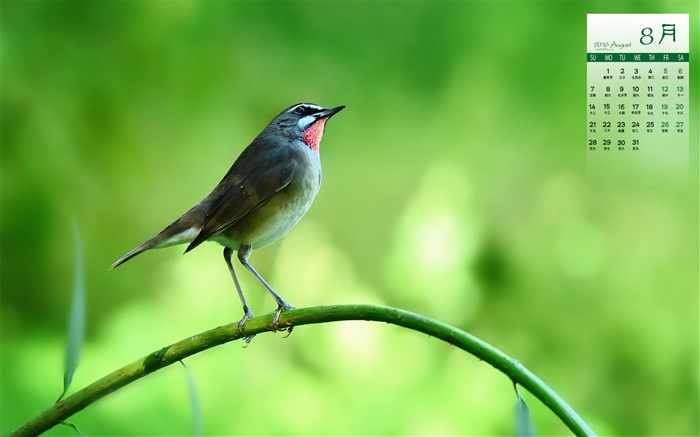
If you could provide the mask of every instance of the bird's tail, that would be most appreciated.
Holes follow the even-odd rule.
[[[111,269],[115,268],[141,253],[156,246],[159,242],[159,238],[162,233],[161,233],[137,247],[127,253],[116,261],[111,265]]]
[[[149,249],[166,247],[178,244],[191,242],[199,233],[202,228],[186,224],[188,220],[183,220],[185,215],[163,230],[157,235],[139,246],[130,251],[116,261],[111,266],[112,269],[124,263],[132,258]]]

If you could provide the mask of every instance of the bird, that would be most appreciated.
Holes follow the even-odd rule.
[[[256,270],[248,260],[252,251],[266,246],[283,237],[304,215],[310,207],[320,188],[322,176],[319,148],[327,120],[346,107],[342,105],[328,109],[313,103],[298,103],[281,111],[240,154],[223,178],[209,195],[152,238],[127,253],[112,264],[112,269],[147,250],[188,243],[185,254],[206,241],[214,241],[224,246],[223,255],[245,313],[238,323],[238,328],[242,335],[246,321],[254,316],[248,304],[233,266],[234,250],[239,261],[264,287],[276,301],[277,309],[273,318],[273,328],[277,331],[281,312],[295,308],[287,303]]]

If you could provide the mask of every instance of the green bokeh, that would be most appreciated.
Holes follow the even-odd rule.
[[[87,336],[72,390],[180,338],[241,318],[241,311],[219,248],[210,243],[182,257],[179,247],[147,253],[112,272],[107,267],[122,254],[154,234],[208,193],[238,154],[280,109],[300,101],[348,107],[329,123],[321,148],[325,183],[311,211],[285,239],[252,255],[251,261],[288,301],[297,306],[360,302],[386,304],[418,312],[464,328],[520,360],[554,388],[602,435],[698,435],[698,205],[697,200],[698,2],[486,1],[441,2],[49,1],[8,1],[2,3],[2,431],[4,435],[50,405],[61,391],[63,355],[73,271],[72,220],[80,223],[86,263]],[[259,335],[246,350],[232,343],[187,360],[197,385],[205,434],[420,435],[507,435],[513,432],[516,399],[508,379],[479,361],[434,340],[392,327],[358,322],[300,328],[287,340],[278,335]],[[586,12],[691,12],[691,38],[691,187],[641,175],[595,180],[586,173]],[[192,432],[186,374],[175,365],[109,396],[71,419],[88,435],[168,435]],[[526,394],[539,435],[560,435],[567,431],[549,411]],[[275,304],[252,278],[241,275],[255,313],[271,311]],[[70,428],[56,428],[49,435],[71,434]]]

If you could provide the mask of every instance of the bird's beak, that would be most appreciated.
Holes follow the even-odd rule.
[[[346,107],[342,105],[330,109],[326,109],[314,114],[317,119],[323,119],[323,118],[327,119],[331,117]]]

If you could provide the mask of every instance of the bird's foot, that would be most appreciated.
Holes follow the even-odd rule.
[[[293,326],[288,326],[290,327],[279,329],[279,319],[282,312],[287,310],[294,309],[294,307],[288,304],[284,303],[279,305],[277,309],[273,318],[272,324],[275,331],[282,330],[286,330],[287,334],[284,338],[288,337],[291,333],[293,329]]]
[[[244,308],[245,313],[243,317],[239,322],[238,324],[238,328],[239,332],[243,335],[244,333],[244,329],[246,321],[251,318],[254,317],[253,313],[251,312],[249,308]],[[255,335],[245,336],[245,341],[246,345],[250,343],[254,336]]]

